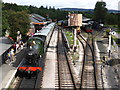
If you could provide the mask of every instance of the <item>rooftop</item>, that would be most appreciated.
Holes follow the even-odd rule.
[[[0,55],[1,55],[8,49],[12,46],[12,44],[10,40],[6,37],[0,37]]]

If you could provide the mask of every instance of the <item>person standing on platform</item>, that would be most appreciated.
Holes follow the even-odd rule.
[[[21,50],[23,49],[23,41],[20,46]]]
[[[22,36],[20,32],[21,31],[17,31],[17,42],[20,43],[21,38],[22,40]]]
[[[15,60],[14,59],[14,49],[12,48],[10,52],[11,56],[11,61]]]
[[[13,45],[14,51],[15,54],[16,52],[16,41]]]
[[[11,53],[9,49],[7,56],[9,62],[10,60],[11,62]]]
[[[16,53],[19,49],[19,45],[17,41],[16,46]]]

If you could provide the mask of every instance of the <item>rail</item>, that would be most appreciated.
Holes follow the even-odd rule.
[[[82,68],[82,74],[81,74],[81,84],[80,84],[80,89],[82,89],[82,88],[86,88],[85,84],[89,83],[90,84],[91,82],[90,82],[86,80],[86,81],[84,80],[85,78],[82,77],[85,77],[85,76],[87,73],[91,73],[91,75],[89,74],[88,75],[90,75],[92,77],[91,75],[93,74],[93,78],[90,79],[93,79],[94,78],[94,86],[92,86],[92,83],[91,86],[92,86],[92,88],[94,88],[97,89],[97,80],[96,80],[96,68],[95,68],[95,58],[94,58],[94,45],[93,45],[93,39],[92,39],[92,44],[91,45],[89,43],[90,40],[89,40],[90,38],[87,39],[87,41],[83,38],[83,36],[79,35],[79,37],[77,36],[79,40],[82,43],[80,40],[81,37],[86,42],[86,47],[82,44],[84,49],[83,68]],[[87,58],[89,56],[90,57],[89,54],[91,50],[91,56],[93,57],[91,58],[92,60],[87,60],[87,59],[90,59],[90,58]],[[88,46],[90,49],[89,53],[88,52],[87,50],[88,50]],[[91,71],[90,70],[88,70],[88,67],[92,69]],[[88,78],[88,76],[86,76],[86,78]],[[86,57],[87,54],[89,55]],[[87,87],[88,88],[90,85],[89,86],[87,85],[88,87]],[[91,47],[91,45],[93,46]],[[83,82],[85,82],[83,83]],[[91,61],[92,61],[92,62]],[[86,74],[85,74],[86,73]]]
[[[72,73],[72,70],[71,70],[69,62],[67,56],[66,58],[67,55],[65,51],[65,48],[63,44],[63,40],[61,32],[61,30],[59,30],[58,37],[58,48],[57,52],[58,62],[58,76],[59,88],[62,89],[76,89],[76,88],[74,80]]]

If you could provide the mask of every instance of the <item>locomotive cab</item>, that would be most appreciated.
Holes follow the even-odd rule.
[[[92,33],[93,32],[92,27],[91,23],[90,25],[89,23],[87,26],[86,24],[86,32],[88,33]]]

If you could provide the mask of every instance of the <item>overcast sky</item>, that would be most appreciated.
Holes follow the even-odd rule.
[[[95,5],[97,1],[102,1],[100,0],[3,0],[3,2],[14,3],[18,4],[19,5],[33,5],[39,7],[42,5],[46,7],[47,6],[55,6],[55,8],[83,8],[90,9],[94,9]],[[102,0],[106,2],[107,6],[105,6],[109,9],[113,9],[118,10],[118,3],[120,0]]]

